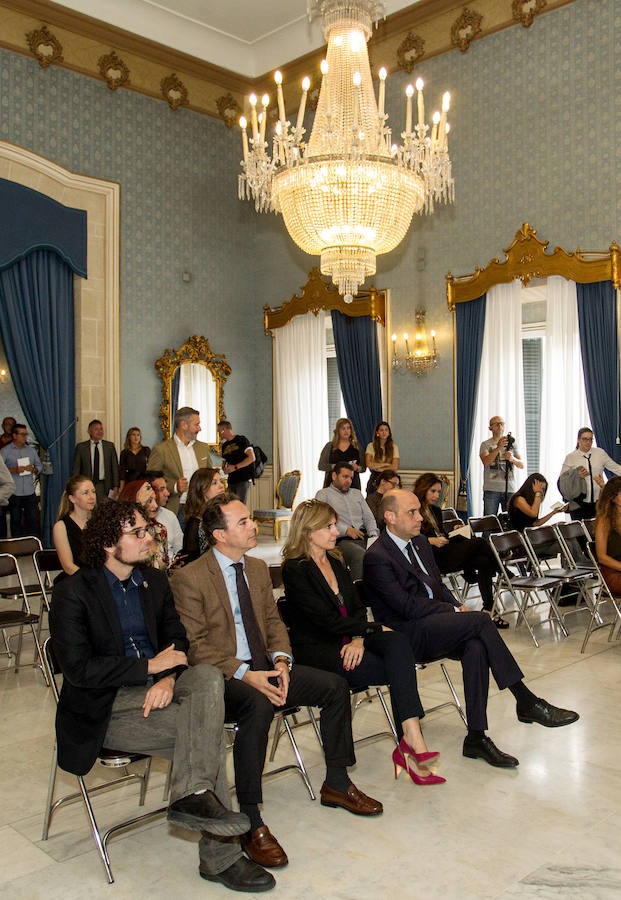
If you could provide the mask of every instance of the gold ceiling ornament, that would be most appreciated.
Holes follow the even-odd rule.
[[[216,104],[220,117],[224,122],[228,128],[231,128],[237,121],[241,112],[241,108],[230,92],[221,96],[216,99]]]
[[[497,284],[508,283],[518,278],[527,286],[532,278],[546,278],[555,275],[580,283],[587,283],[610,280],[616,289],[621,286],[621,250],[614,240],[607,251],[582,251],[578,248],[575,252],[568,252],[561,247],[555,247],[551,253],[547,252],[549,242],[538,239],[535,228],[524,222],[509,248],[504,248],[505,258],[501,263],[497,258],[493,258],[484,269],[477,265],[473,274],[456,277],[449,271],[446,276],[447,305],[452,311],[458,302],[467,302],[479,298]]]
[[[225,419],[225,414],[223,397],[224,391],[224,384],[232,372],[224,354],[214,354],[211,350],[208,339],[203,336],[193,335],[178,350],[166,349],[163,356],[156,361],[154,366],[161,381],[161,403],[159,417],[162,430],[166,437],[172,436],[173,415],[171,408],[171,392],[173,376],[180,366],[189,363],[203,364],[210,371],[216,386],[216,422]]]
[[[175,111],[178,107],[188,105],[188,90],[174,72],[161,80],[160,85],[162,95],[167,101],[171,109]]]
[[[111,52],[100,56],[98,60],[98,68],[101,75],[106,82],[109,89],[113,91],[129,82],[129,69],[123,60],[119,58],[113,49]]]
[[[535,17],[541,13],[547,4],[547,0],[513,0],[512,5],[512,12],[513,18],[516,22],[520,22],[525,27],[530,27]]]
[[[397,49],[397,60],[399,67],[409,73],[411,73],[415,65],[423,58],[425,42],[423,38],[418,35],[414,35],[410,31]]]
[[[45,68],[54,63],[59,63],[63,61],[63,49],[61,44],[54,34],[49,31],[46,25],[42,25],[40,29],[36,29],[27,33],[26,38],[29,47],[31,51],[37,59],[41,67]]]
[[[459,48],[463,52],[467,51],[472,41],[481,31],[482,15],[477,12],[465,7],[462,13],[454,23],[451,29],[451,41],[454,46]]]
[[[312,313],[317,316],[319,311],[335,309],[350,317],[368,316],[384,325],[386,316],[386,293],[371,286],[369,290],[360,292],[353,304],[346,304],[342,296],[332,283],[322,278],[319,268],[313,267],[310,271],[305,285],[301,287],[301,293],[292,295],[291,299],[274,308],[264,305],[264,327],[266,336],[285,325],[297,316]]]
[[[321,13],[328,54],[321,64],[322,75],[318,102],[310,137],[305,141],[304,115],[311,83],[307,76],[302,81],[302,94],[295,124],[287,119],[280,70],[274,74],[279,115],[273,137],[266,139],[267,110],[271,99],[267,93],[259,101],[254,93],[250,97],[251,134],[247,135],[247,119],[241,116],[243,155],[238,197],[254,200],[256,212],[281,212],[291,238],[304,252],[321,256],[321,273],[329,275],[349,303],[366,277],[375,273],[377,255],[390,252],[403,240],[415,212],[433,212],[435,202],[453,203],[455,194],[447,143],[449,94],[443,95],[442,112],[434,113],[432,126],[426,125],[422,78],[416,79],[418,121],[413,125],[412,111],[414,84],[406,87],[406,122],[400,146],[393,142],[385,111],[385,67],[379,70],[379,97],[376,101],[366,45],[383,7],[374,0],[309,0],[309,13]]]

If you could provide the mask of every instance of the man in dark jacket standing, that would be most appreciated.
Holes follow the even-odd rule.
[[[166,575],[143,565],[150,554],[151,535],[144,510],[136,503],[106,501],[96,508],[83,535],[83,555],[91,567],[59,582],[54,589],[50,615],[52,646],[64,678],[56,719],[59,766],[77,775],[87,774],[104,745],[172,759],[171,800],[168,812],[169,822],[202,832],[199,850],[201,876],[235,890],[265,891],[274,885],[274,878],[255,863],[243,857],[236,836],[248,830],[247,816],[231,811],[225,765],[223,679],[218,670],[206,664],[187,669],[187,638],[174,606]]]

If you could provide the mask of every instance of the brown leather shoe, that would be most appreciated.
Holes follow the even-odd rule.
[[[282,867],[288,864],[288,856],[265,824],[255,830],[241,835],[241,844],[243,849],[250,858],[263,867]]]
[[[378,815],[383,812],[383,805],[378,801],[362,793],[352,782],[349,787],[347,793],[340,792],[331,788],[324,782],[320,792],[322,805],[336,808],[341,807],[357,815],[369,816]]]

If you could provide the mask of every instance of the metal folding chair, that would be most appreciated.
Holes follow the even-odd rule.
[[[18,628],[17,636],[18,640],[15,656],[14,670],[16,675],[20,667],[24,628],[30,628],[35,647],[33,662],[26,665],[39,665],[47,682],[42,650],[35,625],[39,625],[39,616],[31,612],[27,593],[23,583],[17,560],[11,553],[0,553],[0,578],[17,578],[18,584],[8,589],[8,597],[20,601],[20,607],[0,611],[0,630],[2,630],[7,655],[9,658],[13,655],[9,644],[10,638],[6,630],[13,628]]]
[[[435,705],[433,707],[425,708],[425,713],[428,715],[436,711],[452,706],[456,709],[463,723],[467,728],[467,722],[466,715],[460,700],[456,692],[451,678],[446,668],[444,657],[421,663],[417,662],[416,667],[417,671],[422,671],[432,665],[439,664],[452,697],[452,700],[448,700]]]
[[[522,564],[537,571],[536,564],[520,534],[516,531],[490,535],[490,545],[495,556],[500,570],[497,580],[494,601],[494,609],[499,602],[503,616],[517,611],[519,625],[520,621],[524,622],[536,647],[540,645],[526,614],[526,610],[546,603],[550,604],[550,615],[539,624],[556,621],[565,637],[569,636],[557,603],[563,580],[558,578],[519,574],[512,571],[511,566]],[[516,610],[504,610],[501,597],[503,591],[510,593],[516,605]],[[545,594],[546,599],[541,598],[541,593]]]
[[[475,536],[487,538],[491,533],[501,533],[503,530],[497,516],[493,515],[479,517],[469,517],[468,521]]]
[[[166,813],[167,805],[116,824],[102,834],[96,820],[90,797],[101,791],[136,781],[140,783],[139,805],[144,806],[151,765],[151,758],[143,754],[107,749],[102,749],[97,762],[108,768],[122,769],[124,774],[120,777],[91,787],[87,787],[83,776],[76,776],[80,790],[54,800],[55,789],[58,766],[57,746],[55,741],[43,827],[42,840],[47,840],[52,816],[60,806],[81,799],[87,815],[95,843],[106,872],[108,883],[112,884],[114,880],[106,844],[112,836],[123,830]],[[56,705],[59,700],[59,692],[55,677],[61,674],[55,659],[50,637],[43,644],[43,657],[45,667]],[[129,772],[127,766],[141,760],[145,760],[145,767],[142,773]]]
[[[618,624],[617,640],[621,634],[621,598],[613,594],[603,578],[596,555],[594,542],[588,541],[586,548],[587,553],[592,563],[598,580],[594,591],[595,597],[589,621],[587,625],[580,653],[584,653],[589,639],[593,632],[602,628],[610,627],[608,642],[613,641],[615,629]],[[601,605],[611,602],[614,612],[614,617],[610,623],[604,621],[600,612]]]

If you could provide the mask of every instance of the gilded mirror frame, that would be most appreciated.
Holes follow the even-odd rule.
[[[163,356],[156,361],[154,366],[161,383],[161,402],[159,416],[161,426],[165,439],[173,436],[173,418],[171,408],[171,394],[172,380],[176,371],[185,363],[201,364],[210,371],[215,383],[216,393],[216,423],[226,417],[223,397],[225,384],[232,371],[224,354],[213,354],[207,339],[203,336],[192,335],[178,350],[166,349]],[[219,437],[215,443],[209,443],[210,448],[219,453],[221,445]]]

